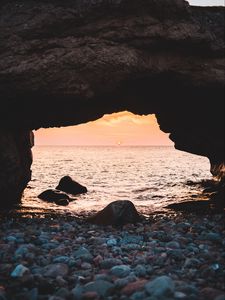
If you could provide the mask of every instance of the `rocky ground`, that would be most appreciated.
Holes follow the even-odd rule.
[[[26,217],[22,218],[10,217],[0,219],[0,300],[60,300],[64,299],[73,300],[105,299],[158,300],[180,299],[189,300],[225,300],[224,286],[225,238],[224,218],[223,214],[198,215],[191,213],[165,213],[150,217],[137,224],[126,225],[122,227],[100,226],[88,224],[81,218],[67,217]]]

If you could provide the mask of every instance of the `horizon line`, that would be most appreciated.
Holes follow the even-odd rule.
[[[62,146],[66,146],[70,147],[70,146],[74,147],[78,146],[79,148],[80,146],[87,147],[107,147],[105,146],[112,147],[132,147],[130,146],[139,147],[137,146],[144,147],[142,146],[151,147],[174,147],[174,145],[167,145],[159,144],[155,145],[147,144],[139,144],[137,145],[133,144],[115,145],[106,144],[96,145],[88,145],[83,144],[79,145],[75,144],[48,144],[50,145],[44,144],[36,144],[38,145],[34,145],[34,147],[37,146],[50,147],[50,146],[54,147],[55,146],[57,147]]]

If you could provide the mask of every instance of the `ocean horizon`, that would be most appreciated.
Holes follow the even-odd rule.
[[[32,179],[28,187],[25,191],[22,201],[23,208],[29,207],[46,209],[50,209],[54,211],[63,211],[75,214],[83,212],[98,211],[111,202],[118,200],[128,200],[132,201],[140,212],[147,214],[155,211],[164,209],[167,205],[195,199],[201,196],[201,190],[194,186],[187,185],[187,181],[199,181],[211,178],[209,167],[208,159],[203,157],[176,150],[173,146],[142,145],[122,146],[115,145],[111,146],[107,145],[102,146],[70,145],[41,145],[33,147],[34,162],[32,166]],[[54,189],[62,177],[67,175],[71,176],[74,180],[87,187],[88,193],[73,197],[74,200],[66,207],[57,206],[56,204],[48,203],[38,199],[38,195],[42,192],[48,189]]]

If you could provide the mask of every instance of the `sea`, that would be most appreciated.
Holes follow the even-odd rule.
[[[32,179],[24,193],[21,205],[23,209],[44,210],[51,210],[57,213],[64,213],[74,215],[86,213],[92,213],[100,210],[113,201],[120,200],[129,200],[133,202],[138,211],[146,215],[153,212],[165,210],[165,207],[170,204],[179,203],[201,198],[202,191],[197,184],[188,184],[188,182],[197,182],[211,178],[209,162],[207,158],[176,150],[173,146],[35,146],[33,149]],[[53,203],[48,203],[39,199],[38,195],[42,192],[48,189],[53,189],[57,186],[60,179],[66,175],[71,176],[74,180],[87,187],[88,193],[75,196],[68,206],[58,206]]]

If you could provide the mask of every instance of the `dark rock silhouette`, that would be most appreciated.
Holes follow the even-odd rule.
[[[125,200],[118,200],[120,201],[115,201],[106,206],[106,207],[95,215],[88,218],[87,219],[88,222],[99,225],[113,225],[117,226],[124,225],[130,223],[137,223],[141,218],[134,205],[131,201]]]
[[[87,188],[84,186],[83,186],[77,182],[73,180],[70,176],[65,176],[60,180],[59,185],[55,188],[57,189],[64,192],[74,195],[82,194],[87,192]]]
[[[48,202],[55,203],[58,205],[62,205],[64,206],[68,205],[70,201],[70,197],[65,193],[62,192],[62,191],[51,189],[50,189],[41,193],[38,197],[40,199]]]
[[[1,197],[0,202],[0,207],[5,208],[9,207],[16,202],[20,202],[23,192],[26,187],[27,183],[31,180],[31,172],[30,168],[32,163],[32,154],[31,149],[33,145],[33,135],[31,131],[27,130],[4,129],[0,129],[0,193]]]
[[[44,127],[75,125],[100,118],[104,114],[127,110],[137,114],[146,114],[155,113],[162,132],[169,133],[177,149],[208,157],[210,161],[212,175],[220,177],[224,175],[224,7],[193,7],[183,0],[135,0],[69,1],[65,2],[49,0],[43,1],[25,0],[16,2],[3,0],[0,4],[0,34],[1,38],[0,61],[0,94],[2,99],[0,125],[2,137],[9,133],[13,136],[15,148],[10,139],[0,138],[0,195],[5,194],[10,201],[17,201],[30,178],[30,147],[23,145],[23,132]],[[10,153],[10,164],[5,163],[5,152]]]

